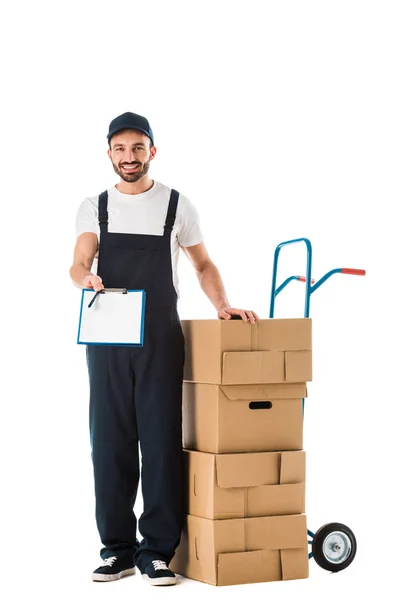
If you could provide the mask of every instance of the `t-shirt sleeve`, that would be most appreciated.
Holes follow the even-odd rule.
[[[185,247],[189,247],[200,243],[204,241],[203,233],[201,227],[199,214],[193,203],[185,197],[180,197],[178,205],[180,209],[180,225],[177,232],[177,238],[180,245]]]
[[[77,238],[80,234],[88,232],[99,234],[99,229],[97,211],[95,204],[89,199],[85,199],[81,204],[78,209],[76,216],[76,234]]]

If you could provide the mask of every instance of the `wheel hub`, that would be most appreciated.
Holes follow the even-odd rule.
[[[323,544],[323,552],[326,559],[330,562],[334,564],[338,564],[343,562],[347,559],[351,552],[351,542],[349,537],[343,532],[333,532],[326,537]]]

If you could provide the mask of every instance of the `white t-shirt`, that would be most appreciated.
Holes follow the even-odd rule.
[[[152,188],[146,192],[134,195],[121,193],[115,186],[108,190],[108,231],[112,233],[127,233],[134,234],[163,235],[171,189],[155,180]],[[175,221],[171,235],[171,257],[174,286],[179,298],[178,262],[179,254],[179,246],[191,247],[204,241],[199,221],[199,215],[194,205],[184,195],[179,194]],[[84,199],[79,208],[76,217],[76,236],[88,232],[96,233],[99,240],[100,234],[98,219],[98,195]],[[92,272],[97,273],[97,253],[92,268]]]

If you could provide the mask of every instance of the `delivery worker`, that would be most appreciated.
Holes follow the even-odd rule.
[[[179,543],[183,521],[182,488],[182,389],[184,354],[184,339],[177,310],[178,286],[177,268],[179,249],[183,250],[193,265],[201,287],[214,306],[219,319],[229,319],[235,314],[252,325],[260,318],[252,311],[233,308],[229,304],[221,277],[204,244],[197,211],[189,199],[148,176],[149,167],[156,154],[152,130],[146,117],[127,111],[111,121],[108,133],[108,155],[119,180],[117,184],[97,196],[86,198],[79,207],[76,220],[77,237],[70,275],[77,287],[98,290],[105,288],[144,289],[146,293],[143,347],[92,345],[86,347],[90,389],[90,436],[94,474],[97,526],[103,546],[99,552],[103,562],[93,573],[93,581],[109,581],[133,574],[137,565],[144,579],[155,585],[172,585],[177,581],[168,566]],[[143,540],[139,543],[136,532],[137,522],[133,509],[136,498],[140,474],[142,479],[143,512],[138,524]],[[139,442],[142,459],[141,472],[139,465]]]

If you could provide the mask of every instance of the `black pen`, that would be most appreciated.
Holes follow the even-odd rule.
[[[88,305],[88,308],[90,308],[93,304],[97,297],[101,292],[102,291],[97,291]]]

